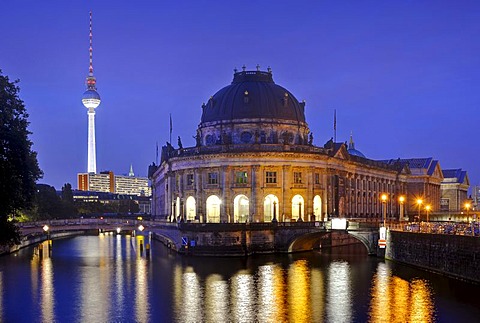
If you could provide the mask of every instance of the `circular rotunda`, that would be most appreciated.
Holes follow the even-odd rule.
[[[360,203],[348,193],[361,194],[357,182],[368,179],[363,173],[383,184],[378,185],[375,191],[396,189],[397,171],[391,167],[374,163],[361,156],[349,155],[346,143],[335,143],[331,140],[321,147],[313,145],[313,135],[310,131],[305,116],[305,101],[299,102],[292,92],[274,82],[271,68],[266,71],[235,71],[232,83],[219,90],[202,105],[201,119],[195,135],[195,146],[175,148],[170,142],[162,148],[161,163],[148,172],[152,182],[152,211],[154,215],[167,218],[172,221],[223,223],[310,221],[323,220],[329,216],[348,215],[379,214],[381,205],[377,203]]]

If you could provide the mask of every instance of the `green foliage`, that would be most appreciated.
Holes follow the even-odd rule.
[[[0,244],[10,244],[18,241],[18,233],[13,222],[9,222],[8,217],[16,215],[19,210],[30,206],[34,197],[35,189],[35,182],[43,175],[39,167],[35,152],[31,150],[32,144],[28,137],[31,133],[27,130],[29,123],[27,120],[28,116],[23,101],[18,97],[19,89],[17,86],[18,81],[10,82],[7,76],[3,76],[0,69],[0,206]]]

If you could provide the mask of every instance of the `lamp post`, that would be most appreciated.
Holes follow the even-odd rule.
[[[468,202],[467,201],[464,205],[465,208],[467,213],[467,222],[471,222],[469,220],[469,210],[471,206],[472,205]]]
[[[386,208],[387,194],[382,194],[381,197],[383,212],[383,227],[386,227]]]
[[[403,221],[404,217],[404,209],[405,195],[404,197],[403,195],[399,197],[400,209],[400,219],[398,220]]]
[[[418,207],[418,215],[417,220],[420,221],[420,215],[421,205],[423,204],[423,200],[421,199],[417,199],[417,202],[416,200]]]
[[[431,209],[431,205],[426,205],[425,208],[426,212],[427,222],[429,222],[429,212]]]

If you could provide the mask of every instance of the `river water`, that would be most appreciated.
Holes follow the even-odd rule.
[[[99,236],[81,236],[53,241],[51,254],[45,241],[42,252],[38,247],[28,247],[8,256],[0,257],[0,322],[288,322],[478,322],[480,315],[479,286],[462,282],[394,263],[367,256],[361,245],[318,252],[276,256],[258,256],[246,258],[219,258],[183,257],[171,252],[158,242],[153,242],[150,255],[140,248],[141,237],[103,235]],[[147,235],[144,243],[150,242]]]

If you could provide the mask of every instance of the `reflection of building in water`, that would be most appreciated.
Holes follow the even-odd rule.
[[[420,197],[433,207],[430,211],[438,211],[440,206],[440,184],[443,178],[439,162],[431,158],[397,159],[378,161],[370,159],[356,149],[352,137],[349,144],[331,139],[321,146],[315,146],[305,115],[305,101],[299,102],[292,93],[274,82],[271,68],[266,71],[235,71],[232,83],[221,89],[202,105],[202,116],[195,135],[196,143],[194,147],[174,147],[169,142],[162,150],[161,164],[149,166],[149,176],[152,180],[152,213],[158,216],[202,222],[239,222],[299,221],[322,220],[329,217],[366,218],[377,219],[382,216],[381,194],[387,193],[386,212],[388,217],[398,219],[400,215],[400,195],[408,196],[404,207],[408,215],[416,214],[415,199]]]
[[[379,263],[377,269],[373,282],[373,286],[371,290],[370,321],[375,322],[434,322],[434,309],[431,292],[426,282],[420,279],[414,279],[411,283],[393,275],[385,263]]]

